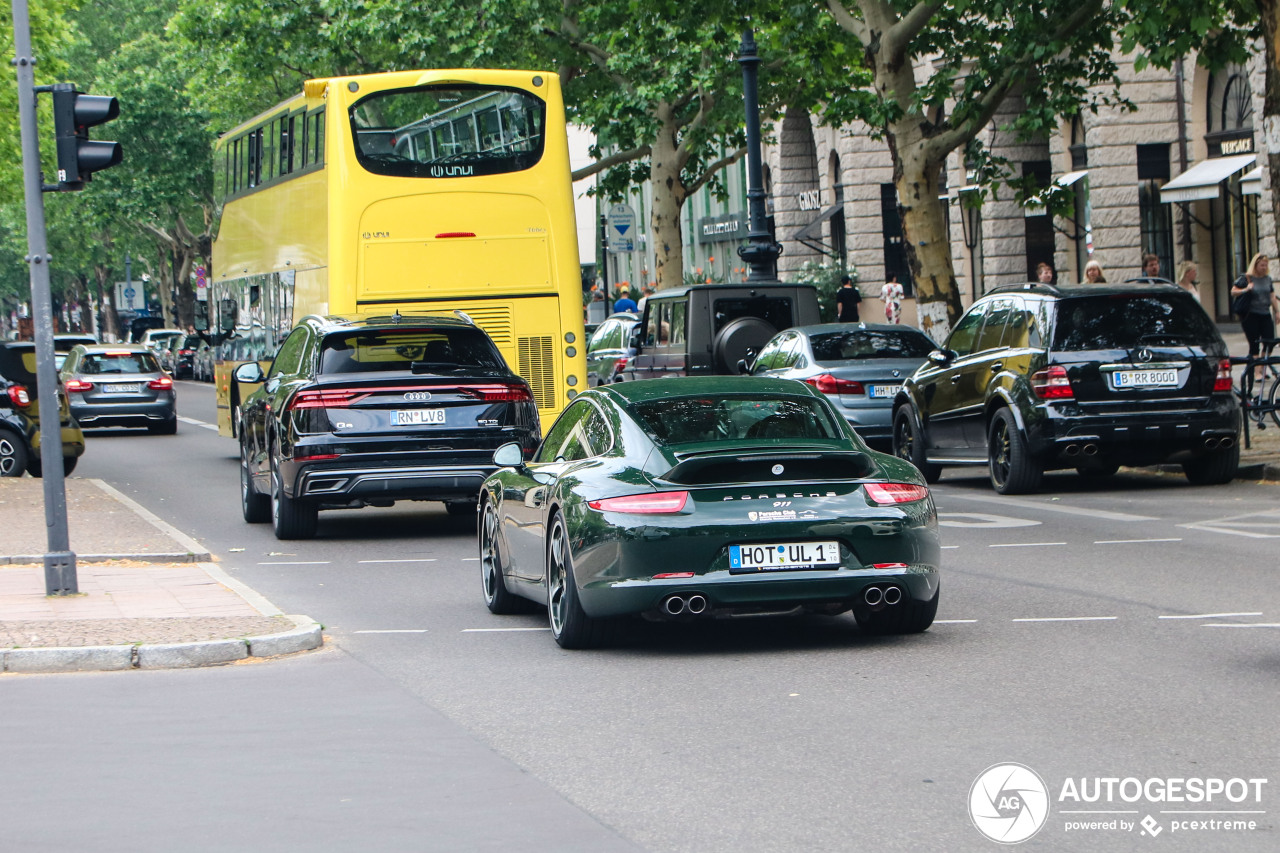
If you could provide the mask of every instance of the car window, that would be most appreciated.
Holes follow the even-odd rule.
[[[575,461],[601,455],[611,447],[612,435],[604,418],[595,407],[584,403],[587,411],[583,417],[574,423],[557,454],[557,458],[562,458],[566,461]]]
[[[744,395],[712,397],[680,397],[634,403],[630,408],[633,417],[650,436],[660,444],[669,445],[708,441],[742,441],[784,438],[823,439],[838,437],[839,433],[818,400],[807,398]]]
[[[788,369],[794,366],[799,358],[801,353],[801,340],[799,335],[794,333],[789,333],[786,337],[786,342],[777,359],[775,369]]]
[[[787,336],[785,334],[776,336],[767,342],[762,348],[753,365],[752,372],[759,372],[772,369],[781,351],[785,345]]]
[[[593,332],[588,344],[588,351],[605,348],[615,348],[621,345],[615,341],[620,338],[620,322],[616,320],[607,320]]]
[[[687,301],[679,301],[671,303],[671,344],[684,344],[686,337],[686,333]]]
[[[448,373],[463,368],[505,369],[505,362],[491,340],[480,330],[471,328],[398,328],[394,329],[369,329],[328,334],[322,341],[320,352],[320,374],[339,374],[418,369],[425,372]]]
[[[118,352],[87,353],[77,366],[77,372],[83,375],[141,374],[160,372],[161,368],[154,355],[150,352],[117,351]]]
[[[1062,350],[1129,349],[1148,341],[1169,340],[1185,343],[1202,343],[1217,340],[1218,334],[1206,312],[1187,294],[1118,293],[1064,299],[1059,301],[1053,348]]]
[[[279,349],[268,373],[268,379],[275,378],[279,376],[297,373],[299,369],[302,356],[305,351],[309,331],[304,327],[299,327],[292,332]]]
[[[979,330],[989,303],[980,303],[971,308],[968,313],[963,316],[948,339],[947,348],[962,356],[972,353],[977,333]]]
[[[1009,312],[1009,319],[1005,326],[1004,335],[1002,342],[1002,347],[1019,349],[1038,346],[1038,334],[1036,335],[1037,343],[1032,344],[1032,333],[1034,325],[1034,315],[1022,299],[1013,299]]]
[[[986,313],[982,329],[978,336],[972,352],[981,352],[999,348],[1003,339],[1005,328],[1012,306],[1012,300],[1006,298],[993,300]]]
[[[820,363],[867,359],[891,359],[924,358],[937,346],[931,339],[922,333],[906,329],[889,331],[885,330],[859,329],[810,334],[809,341],[815,360]]]
[[[563,456],[567,445],[571,440],[575,430],[579,428],[580,423],[592,410],[587,401],[583,400],[571,404],[552,425],[539,448],[534,461],[541,463],[552,462]]]

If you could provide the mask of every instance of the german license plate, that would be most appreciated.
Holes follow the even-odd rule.
[[[785,543],[746,545],[733,545],[729,547],[730,571],[762,571],[817,567],[832,567],[840,565],[840,545],[834,541],[817,542]]]
[[[139,384],[103,384],[102,389],[103,393],[112,394],[135,393],[139,391]]]
[[[871,385],[869,388],[869,396],[872,398],[890,398],[896,395],[901,386],[899,385]]]
[[[1132,370],[1116,371],[1113,375],[1113,383],[1115,388],[1151,388],[1178,387],[1178,369],[1149,369],[1147,370]]]
[[[429,408],[431,409],[394,410],[390,413],[392,426],[433,425],[437,425],[446,423],[445,410],[441,408]]]

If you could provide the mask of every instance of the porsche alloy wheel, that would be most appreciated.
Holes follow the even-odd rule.
[[[573,574],[572,561],[566,528],[561,515],[556,515],[552,524],[548,548],[547,571],[548,612],[553,637],[563,649],[581,649],[595,647],[604,639],[605,623],[587,615],[581,607]]]
[[[492,504],[485,502],[479,528],[479,546],[483,591],[486,604],[491,613],[498,615],[529,612],[533,603],[508,591],[503,575],[503,569],[498,544],[498,526],[497,513]]]

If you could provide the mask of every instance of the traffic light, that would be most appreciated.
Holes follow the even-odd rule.
[[[122,148],[119,142],[89,140],[89,127],[106,123],[119,115],[119,105],[115,97],[88,95],[78,92],[73,84],[58,84],[52,87],[53,95],[59,189],[79,191],[94,172],[119,164],[122,159]]]

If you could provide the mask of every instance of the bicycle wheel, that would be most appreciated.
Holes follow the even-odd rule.
[[[1277,406],[1280,402],[1277,398],[1280,393],[1280,380],[1273,379],[1265,398],[1264,403],[1259,412],[1259,420],[1268,413],[1276,427],[1280,427],[1280,412],[1277,411]]]

